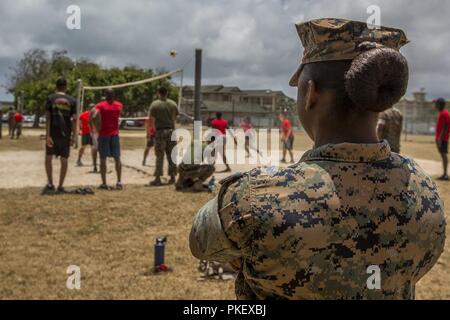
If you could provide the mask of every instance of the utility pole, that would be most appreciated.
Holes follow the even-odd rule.
[[[201,104],[201,89],[202,55],[202,49],[195,49],[195,79],[194,102],[194,123],[193,127],[194,139],[194,163],[201,163],[202,157],[202,132],[202,126],[200,110]]]
[[[202,74],[201,76],[202,70],[202,49],[196,49],[195,52],[195,85],[194,106],[194,120],[197,121],[201,121],[200,109],[201,105],[201,80]]]
[[[77,125],[75,132],[76,132],[75,137],[75,148],[78,148],[79,144],[79,129],[78,131],[79,125],[79,119],[81,108],[82,100],[81,102],[82,96],[82,80],[80,79],[77,80],[76,99],[76,127]]]

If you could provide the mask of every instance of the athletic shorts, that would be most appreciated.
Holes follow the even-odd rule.
[[[436,145],[438,145],[438,149],[440,153],[444,154],[448,154],[448,141],[446,141],[442,142],[439,146],[439,144]]]
[[[155,137],[156,136],[152,135],[147,139],[147,145],[146,143],[147,148],[150,148],[154,146],[155,144]]]
[[[53,143],[53,147],[50,147],[46,146],[46,155],[59,157],[68,159],[70,155],[70,139],[69,139],[65,137],[52,137]]]
[[[93,145],[92,138],[90,134],[86,134],[81,136],[82,146],[91,145]]]
[[[102,159],[110,157],[116,159],[120,158],[120,139],[118,135],[113,135],[115,136],[102,136],[98,137],[98,151]]]
[[[294,136],[290,136],[287,140],[287,142],[283,142],[283,145],[286,150],[292,150],[293,148]]]

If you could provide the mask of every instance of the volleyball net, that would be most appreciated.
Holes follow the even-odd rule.
[[[79,117],[80,113],[86,109],[84,105],[85,99],[85,93],[88,91],[100,91],[110,89],[122,89],[134,86],[138,86],[146,84],[174,76],[179,74],[180,78],[178,100],[177,104],[179,113],[185,118],[193,121],[193,117],[187,114],[183,113],[180,109],[183,98],[182,94],[183,80],[183,69],[173,71],[157,75],[153,77],[145,79],[118,84],[97,86],[83,85],[81,80],[78,81],[77,88],[77,122],[79,122]],[[146,120],[148,116],[143,116],[141,117],[126,117],[120,118],[120,123],[138,123]],[[79,142],[78,135],[78,129],[77,131],[76,147],[78,147]],[[149,105],[150,105],[151,101],[148,101]]]

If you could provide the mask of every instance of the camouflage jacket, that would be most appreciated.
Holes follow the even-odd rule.
[[[403,127],[403,117],[400,111],[396,108],[392,108],[380,113],[378,122],[379,128],[379,140],[387,140],[393,152],[400,153],[400,143],[401,135]]]
[[[349,144],[327,145],[307,152],[300,162],[286,169],[275,170],[265,169],[255,169],[243,175],[232,177],[225,181],[218,195],[201,209],[195,219],[190,238],[191,251],[197,258],[224,262],[230,261],[241,270],[236,280],[236,294],[239,299],[413,299],[416,282],[433,267],[442,252],[445,239],[445,220],[443,206],[435,184],[413,160],[391,152],[387,142],[376,144]],[[380,267],[380,289],[368,288],[368,270],[372,266]]]

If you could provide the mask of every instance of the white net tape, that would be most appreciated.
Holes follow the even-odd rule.
[[[130,82],[121,84],[105,86],[84,86],[83,89],[86,90],[101,90],[110,89],[123,88],[131,86],[143,84],[172,76],[173,75],[181,72],[183,70],[178,70],[163,74],[151,78]]]

